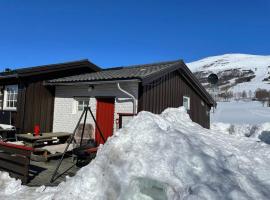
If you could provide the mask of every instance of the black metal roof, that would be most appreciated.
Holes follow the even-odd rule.
[[[181,60],[175,60],[177,61],[164,62],[154,63],[150,64],[136,65],[124,67],[121,67],[105,69],[101,71],[79,75],[72,76],[49,80],[48,83],[65,83],[82,82],[103,81],[115,80],[132,79],[136,79],[143,80],[157,74],[164,72],[164,73],[177,64],[181,62]]]
[[[188,68],[182,60],[174,60],[176,61],[163,62],[148,64],[136,65],[124,67],[120,67],[114,68],[104,69],[101,71],[79,75],[71,76],[49,80],[45,84],[58,85],[72,84],[77,82],[80,83],[87,83],[91,84],[91,82],[108,81],[128,80],[133,79],[137,79],[142,82],[142,85],[146,85],[170,72],[177,70],[181,73],[185,73],[188,78],[192,83],[192,87],[201,95],[205,98],[208,103],[215,106],[215,102],[205,89],[199,82],[198,80]]]
[[[72,69],[76,69],[89,68],[93,70],[94,71],[99,71],[102,69],[90,62],[86,59],[82,60],[74,61],[69,62],[53,64],[45,65],[30,67],[20,68],[5,72],[0,72],[0,82],[1,80],[12,79],[16,79],[20,77],[25,77],[38,75],[52,73],[58,73],[58,72],[67,70]]]

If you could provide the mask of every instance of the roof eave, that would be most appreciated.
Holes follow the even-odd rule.
[[[128,78],[124,79],[114,79],[102,80],[88,81],[90,80],[82,81],[69,81],[63,82],[65,81],[60,82],[56,82],[44,81],[44,85],[60,86],[75,85],[90,85],[107,84],[114,83],[131,82],[139,82],[143,81],[139,78]]]
[[[67,70],[68,69],[75,69],[84,67],[85,68],[89,68],[96,72],[101,70],[101,68],[87,60],[83,60],[81,61],[77,61],[64,63],[48,65],[38,66],[36,68],[34,67],[30,69],[25,69],[17,70],[18,76],[23,78],[24,77],[39,75],[50,73]]]

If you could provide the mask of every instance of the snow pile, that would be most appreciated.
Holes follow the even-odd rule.
[[[269,171],[270,159],[270,146],[252,141],[245,138],[240,139],[211,131],[203,128],[197,124],[192,122],[183,107],[178,109],[174,108],[167,109],[160,115],[155,115],[148,112],[141,112],[124,127],[108,140],[106,144],[99,149],[96,159],[78,172],[76,176],[62,183],[58,187],[50,188],[31,188],[19,185],[17,181],[6,177],[5,173],[0,173],[0,198],[7,200],[16,199],[59,200],[70,199],[85,200],[93,199],[97,200],[116,199],[122,200],[133,199],[145,200],[158,199],[263,199],[269,199],[270,193],[270,175]]]

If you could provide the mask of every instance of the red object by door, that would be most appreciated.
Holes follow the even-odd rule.
[[[112,136],[113,132],[114,118],[114,109],[115,99],[113,98],[97,98],[96,120],[105,140],[106,141],[108,137]],[[98,145],[101,144],[105,143],[104,142],[101,136],[97,127],[96,126],[95,133],[95,139]]]
[[[39,136],[40,134],[40,126],[39,125],[35,125],[34,130],[34,136]]]

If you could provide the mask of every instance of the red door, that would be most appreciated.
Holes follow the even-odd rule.
[[[113,132],[114,118],[114,109],[115,99],[113,98],[97,98],[96,120],[96,121],[106,141],[108,137],[112,136]],[[96,126],[95,133],[95,137],[97,144],[103,144],[104,142],[101,137],[101,136],[97,127]]]

